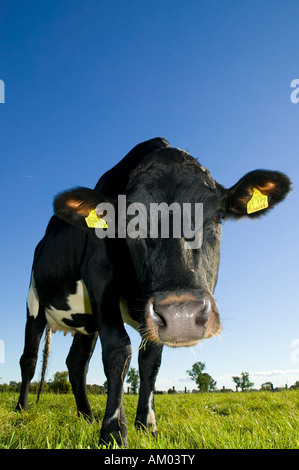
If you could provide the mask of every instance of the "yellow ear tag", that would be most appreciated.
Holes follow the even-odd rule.
[[[95,210],[91,210],[89,213],[88,217],[85,218],[87,226],[91,228],[100,228],[104,229],[105,227],[107,230],[108,226],[105,220],[101,218],[100,218],[96,215]]]
[[[247,213],[250,214],[264,209],[268,207],[268,197],[267,195],[263,195],[257,188],[253,188],[253,193],[252,197],[247,204]]]

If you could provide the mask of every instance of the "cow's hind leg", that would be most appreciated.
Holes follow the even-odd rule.
[[[107,405],[100,436],[100,443],[113,443],[114,439],[118,445],[127,445],[127,423],[122,404],[122,399],[123,385],[127,371],[129,367],[131,354],[131,347],[129,338],[122,324],[117,327],[109,326],[109,327],[102,325],[100,331],[104,369],[107,378],[108,388]]]
[[[76,402],[78,413],[91,420],[93,419],[93,413],[87,396],[86,383],[86,377],[88,369],[88,365],[94,349],[98,335],[98,333],[91,335],[85,335],[78,333],[76,333],[69,353],[66,362],[69,372],[69,377]]]
[[[34,376],[38,354],[39,346],[42,335],[46,325],[46,321],[45,316],[44,309],[40,304],[37,317],[35,317],[30,315],[28,308],[27,309],[27,319],[25,333],[25,342],[24,351],[21,357],[20,362],[22,381],[19,399],[16,409],[17,411],[26,410],[28,409],[28,397],[30,382]]]
[[[148,342],[144,344],[142,341],[139,353],[139,361],[140,387],[139,398],[135,425],[137,429],[149,429],[156,438],[157,434],[157,429],[154,405],[154,390],[156,378],[161,362],[161,357],[163,346],[162,344]]]

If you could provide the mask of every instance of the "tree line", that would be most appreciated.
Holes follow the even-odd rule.
[[[205,392],[212,392],[217,391],[216,387],[217,383],[208,373],[203,371],[207,368],[203,362],[196,362],[187,373],[191,379],[197,384],[197,390],[192,391]],[[71,385],[68,379],[68,371],[54,373],[53,378],[44,384],[43,389],[43,393],[71,393]],[[241,372],[241,376],[232,376],[232,379],[235,384],[236,392],[240,391],[243,392],[252,390],[254,383],[250,381],[249,372]],[[130,368],[126,377],[126,382],[131,386],[127,388],[127,393],[134,394],[138,394],[140,381],[138,371],[134,368]],[[0,384],[0,392],[20,392],[21,382],[12,381],[8,384]],[[87,393],[96,395],[107,393],[107,381],[102,385],[87,385]],[[275,391],[280,390],[275,388],[271,382],[266,382],[261,385],[260,391],[268,390]],[[37,393],[39,382],[32,382],[30,385],[30,393]],[[294,385],[290,386],[289,389],[299,389],[299,381],[296,381]],[[223,387],[219,392],[233,392],[233,390]],[[177,393],[173,386],[167,393]],[[158,393],[164,393],[166,392],[155,392]]]

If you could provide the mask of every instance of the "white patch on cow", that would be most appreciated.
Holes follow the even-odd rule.
[[[35,289],[35,284],[33,272],[32,271],[30,287],[27,297],[27,305],[29,313],[29,315],[34,317],[35,318],[37,317],[39,309],[39,299],[36,288]]]
[[[127,304],[127,303],[121,296],[120,300],[120,304],[119,302],[122,318],[124,323],[129,325],[135,329],[137,331],[139,331],[140,323],[135,320],[130,316]]]
[[[67,332],[72,332],[75,330],[86,335],[87,333],[84,327],[75,327],[69,326],[64,323],[63,319],[66,319],[72,321],[72,314],[92,314],[88,292],[83,280],[77,281],[77,289],[75,294],[69,295],[67,299],[67,303],[70,309],[68,310],[59,310],[52,306],[45,308],[45,312],[48,325],[54,330],[52,331],[61,330]]]
[[[147,425],[147,427],[148,427],[152,426],[152,430],[153,432],[157,431],[156,420],[155,413],[153,407],[153,392],[151,392],[150,395],[148,405]]]
[[[87,333],[84,327],[73,327],[66,324],[62,319],[66,319],[72,321],[72,314],[92,314],[92,311],[88,292],[83,280],[79,280],[77,283],[76,293],[68,296],[67,303],[70,309],[68,310],[61,310],[51,306],[45,308],[45,312],[48,325],[55,332],[58,330],[66,332],[72,332],[77,331],[86,335]],[[27,304],[30,316],[37,317],[39,309],[39,299],[35,283],[33,272],[32,273],[30,287],[27,298]],[[138,331],[140,326],[140,324],[130,316],[128,309],[127,302],[121,297],[119,303],[123,322],[129,325]]]
[[[120,412],[119,408],[117,408],[114,414],[109,418],[108,419],[109,424],[111,421],[112,421],[116,419],[118,419],[119,415],[119,410]]]

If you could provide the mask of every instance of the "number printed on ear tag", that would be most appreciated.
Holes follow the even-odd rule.
[[[253,188],[253,193],[252,198],[248,201],[247,206],[247,213],[250,214],[264,209],[268,207],[268,197],[267,195],[263,195],[257,188]]]

